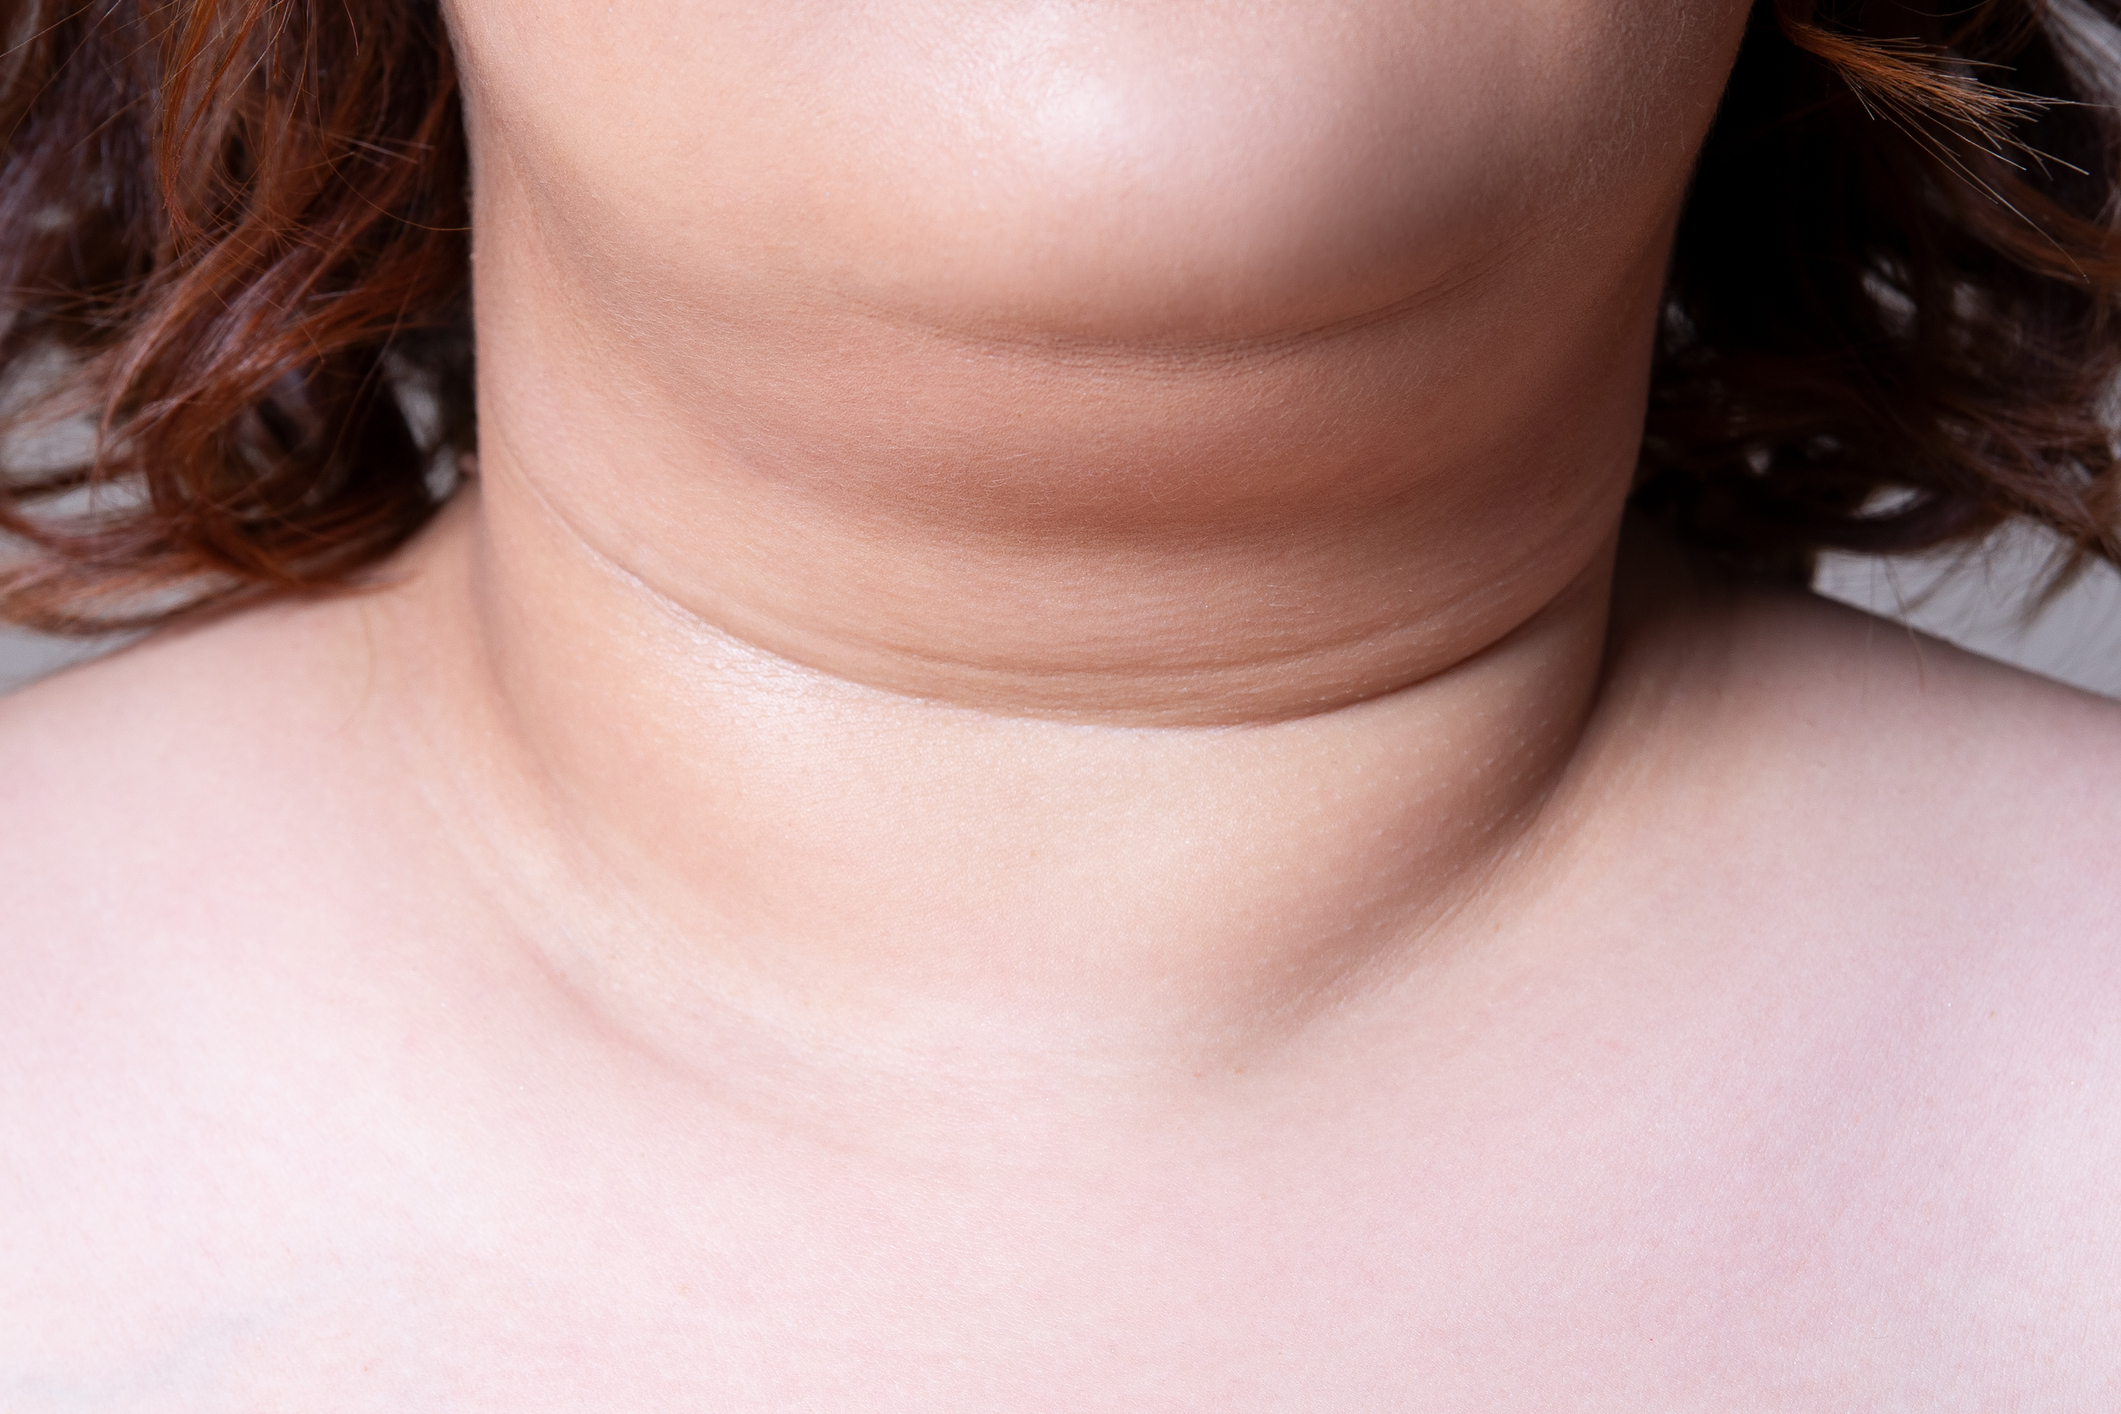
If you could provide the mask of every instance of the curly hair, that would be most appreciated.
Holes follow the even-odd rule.
[[[1,454],[0,525],[26,548],[0,570],[0,617],[51,631],[92,632],[151,623],[201,603],[344,584],[402,544],[447,496],[433,454],[469,442],[471,423],[467,162],[449,39],[432,0],[204,0],[163,6],[132,0],[10,0],[0,96],[0,310],[0,391],[18,410]],[[55,418],[92,419],[95,433],[70,450]]]
[[[452,466],[473,439],[466,148],[447,33],[435,0],[0,0],[0,419],[0,531],[17,543],[0,565],[0,618],[52,631],[89,633],[151,624],[196,606],[353,584],[427,522],[453,490]],[[2121,89],[2121,27],[2113,0],[1758,0],[1723,105],[1703,148],[1672,258],[1634,504],[1693,544],[1764,570],[1802,576],[1823,548],[1905,553],[1974,539],[2013,517],[2050,527],[2080,557],[2121,562],[2121,474],[2107,412],[2121,347],[2113,316],[2121,281],[2121,130],[2110,102]]]
[[[1761,0],[1702,155],[1672,255],[1635,503],[1692,542],[1765,567],[1806,574],[1820,549],[1903,554],[1976,539],[2013,517],[2047,526],[2078,558],[2121,562],[2121,484],[2109,404],[2121,351],[2114,315],[2121,286],[2121,130],[2111,103],[2121,84],[2121,35],[2112,5],[2091,0],[1989,0],[1967,6],[1863,0],[1824,12],[1807,0]]]

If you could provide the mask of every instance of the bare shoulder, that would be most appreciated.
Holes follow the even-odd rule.
[[[1801,592],[1715,590],[1677,601],[1638,638],[1619,634],[1612,695],[1591,726],[1605,813],[1583,816],[1541,922],[1561,941],[1542,959],[1583,957],[1579,994],[1613,997],[1616,1044],[1650,1058],[1688,1117],[1687,1152],[1706,1156],[1693,1215],[1728,1203],[1741,1249],[1805,1254],[1749,1290],[1744,1320],[1782,1308],[1823,1367],[1922,1374],[1924,1395],[1893,1407],[2111,1408],[2121,1388],[2121,1230],[2121,1001],[2121,708]]]
[[[244,1332],[230,1320],[271,1320],[332,1268],[314,1255],[331,1240],[333,1214],[368,1211],[362,1161],[419,1112],[391,1086],[405,1030],[403,993],[418,993],[405,880],[392,876],[394,830],[372,811],[390,792],[363,700],[363,663],[346,615],[304,606],[259,610],[152,640],[0,700],[0,855],[10,867],[0,926],[0,1276],[0,1408],[127,1406],[166,1385],[216,1379],[215,1351]]]
[[[317,801],[318,768],[345,751],[333,734],[356,707],[343,647],[343,617],[299,608],[259,611],[160,636],[0,698],[0,853],[12,862],[9,913],[0,933],[15,948],[68,919],[67,932],[128,912],[131,900],[162,905],[200,897],[211,874],[200,872],[206,859],[268,859],[289,836],[285,814],[298,794]]]
[[[1749,836],[1763,862],[1785,860],[1792,892],[1866,926],[1870,935],[1915,958],[1986,959],[2000,970],[2044,976],[2055,984],[2049,1004],[2090,1015],[2121,1017],[2121,732],[2121,703],[2034,675],[1836,603],[1800,594],[1754,594],[1739,599],[1708,706],[1726,758],[1709,776],[1757,817],[1730,827]]]
[[[2114,841],[2121,836],[2121,704],[1987,659],[1902,626],[1808,594],[1748,589],[1680,614],[1652,636],[1651,668],[1631,674],[1605,730],[1608,754],[1645,759],[1675,808],[1700,820],[1706,840],[1746,840],[1770,858],[1805,867],[1818,898],[1846,908],[1851,891],[1921,914],[1950,903],[1965,926],[2074,939],[2102,953],[2121,926],[2121,872],[2114,869]]]
[[[83,665],[0,700],[0,857],[8,862],[7,906],[0,914],[0,1023],[15,1080],[44,1077],[29,1091],[60,1099],[96,1077],[153,1073],[155,1048],[215,1010],[242,1005],[246,979],[275,975],[255,963],[299,934],[312,937],[345,895],[344,881],[359,843],[360,781],[367,774],[358,696],[350,687],[338,618],[296,608],[258,611],[148,640],[105,660]]]
[[[394,797],[385,729],[369,709],[359,605],[338,601],[263,608],[169,632],[0,699],[0,851],[9,866],[7,908],[0,912],[0,1029],[20,1050],[35,1037],[63,1050],[71,1045],[45,1024],[56,1014],[93,1012],[144,1037],[176,1014],[171,999],[194,994],[210,976],[226,997],[237,978],[274,976],[278,968],[254,964],[298,936],[313,955],[320,940],[375,921],[371,884],[386,881],[396,830],[386,817]],[[100,1053],[117,1064],[126,1047],[114,1045]]]
[[[2121,885],[2112,854],[2121,823],[2121,704],[1978,656],[1891,622],[1816,597],[1771,595],[1750,600],[1740,611],[1730,668],[1738,697],[1760,688],[1748,739],[1766,742],[1785,764],[1792,801],[1809,786],[1853,824],[1902,840],[1910,873],[1957,879],[1990,897],[1997,922],[2012,918],[2103,943],[2114,936]]]
[[[2042,997],[2026,1016],[2078,1015],[2102,1034],[2121,1009],[2121,704],[2039,677],[1835,603],[1804,594],[1747,590],[1731,597],[1676,634],[1675,666],[1628,692],[1606,729],[1608,755],[1640,762],[1635,814],[1659,822],[1651,854],[1700,883],[1699,900],[1733,930],[1770,920],[1807,939],[1803,964],[1831,977],[1860,957],[1906,975],[1933,974]],[[2036,1021],[2028,1045],[2065,1034]],[[2121,1050],[2115,1053],[2115,1100],[2121,1103]]]

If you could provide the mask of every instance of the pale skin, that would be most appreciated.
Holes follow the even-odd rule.
[[[1623,520],[1667,237],[1745,18],[1737,0],[1367,0],[1193,4],[456,0],[475,161],[481,444],[477,481],[368,591],[189,625],[0,703],[0,943],[0,1409],[1259,1410],[2112,1409],[2121,1398],[2121,981],[2112,845],[2121,815],[2121,710],[1803,596],[1733,584]]]

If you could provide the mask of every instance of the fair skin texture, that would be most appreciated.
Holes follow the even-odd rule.
[[[0,703],[10,913],[1,923],[0,1408],[856,1410],[2101,1409],[2121,1395],[2121,982],[2109,845],[2121,820],[2121,711],[1812,600],[1731,583],[1623,520],[1669,230],[1746,16],[1735,0],[707,4],[457,0],[474,160],[482,447],[476,484],[366,592],[206,620]]]

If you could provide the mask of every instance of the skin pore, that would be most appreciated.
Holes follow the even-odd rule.
[[[1668,238],[1747,16],[1740,0],[1054,0],[454,1],[473,157],[481,447],[474,481],[368,591],[203,620],[0,704],[0,845],[22,883],[5,928],[0,1095],[0,1408],[866,1410],[2102,1409],[2116,1389],[2120,1011],[2108,853],[2121,781],[2114,711],[1805,598],[1735,585],[1624,522]]]

